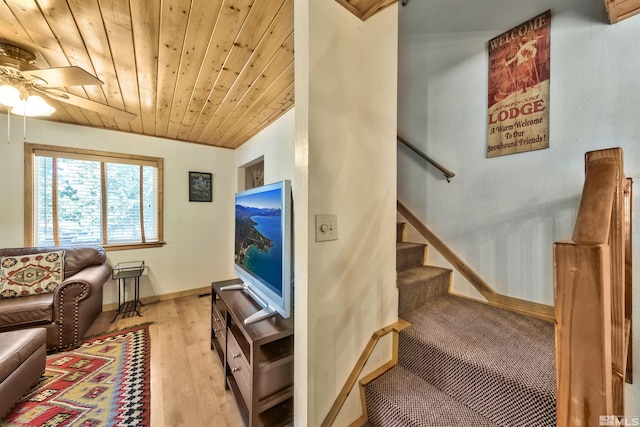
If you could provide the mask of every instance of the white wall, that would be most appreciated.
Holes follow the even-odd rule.
[[[268,184],[287,179],[294,181],[295,170],[294,159],[295,121],[295,109],[294,107],[270,125],[234,151],[235,155],[235,165],[236,169],[262,156],[264,160],[264,183]]]
[[[209,147],[164,139],[28,119],[27,124],[27,142],[154,156],[164,158],[164,238],[167,245],[157,248],[107,252],[108,260],[113,266],[122,261],[143,260],[148,268],[141,280],[141,296],[163,295],[207,286],[213,281],[233,278],[233,222],[234,154],[232,150]],[[12,121],[12,143],[7,143],[7,115],[0,115],[0,183],[0,198],[3,202],[0,211],[0,247],[16,247],[24,245],[23,236],[23,163],[22,120],[17,118]],[[213,176],[213,203],[188,202],[188,171],[212,172]],[[104,288],[104,304],[117,302],[117,289],[114,281],[108,281]]]
[[[603,1],[561,0],[510,1],[500,0],[450,2],[442,0],[428,2],[412,1],[400,11],[398,131],[422,150],[457,174],[449,185],[431,166],[426,166],[402,146],[398,155],[398,197],[494,288],[500,293],[553,305],[552,242],[570,238],[584,178],[583,156],[586,151],[615,146],[623,147],[625,155],[625,171],[628,177],[640,177],[640,124],[637,98],[640,94],[639,15],[615,25],[606,24]],[[487,41],[547,9],[551,9],[550,149],[486,159],[488,54]],[[639,373],[640,325],[640,296],[637,279],[634,284],[634,372]],[[630,415],[637,415],[640,402],[640,381],[627,387],[627,407]],[[454,274],[454,292],[476,295],[458,274]],[[634,222],[634,264],[639,265],[639,226]],[[431,249],[428,262],[437,264],[443,262]],[[639,217],[637,200],[634,204],[634,218]]]
[[[295,0],[296,141],[295,224],[296,239],[295,352],[295,425],[312,427],[320,425],[373,332],[397,320],[397,294],[395,284],[395,240],[396,160],[397,5],[392,6],[363,23],[335,1]],[[338,241],[315,243],[314,226],[316,214],[337,214]],[[361,413],[358,391],[355,387],[335,425],[342,426],[354,421]],[[390,359],[390,344],[386,341],[372,358],[373,368]]]

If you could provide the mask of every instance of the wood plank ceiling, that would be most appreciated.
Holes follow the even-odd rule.
[[[0,42],[19,46],[36,54],[38,68],[79,66],[104,81],[103,86],[78,86],[64,88],[71,94],[134,113],[137,117],[129,121],[51,100],[56,112],[48,120],[155,136],[235,149],[294,106],[293,0],[0,0]],[[397,0],[335,0],[364,21]],[[640,0],[604,0],[612,23],[640,12]]]
[[[0,42],[19,46],[36,54],[38,68],[79,66],[103,81],[105,85],[66,87],[69,93],[134,113],[137,117],[130,122],[60,102],[50,101],[57,111],[48,120],[162,137],[214,146],[236,148],[294,106],[293,0],[0,0]]]
[[[363,21],[365,21],[369,18],[392,4],[396,3],[399,0],[335,0],[340,4]]]

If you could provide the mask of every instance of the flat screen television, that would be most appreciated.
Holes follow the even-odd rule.
[[[235,198],[235,240],[234,271],[244,284],[224,287],[223,290],[245,290],[264,308],[245,319],[243,323],[248,324],[273,315],[277,313],[286,318],[292,315],[292,198],[290,181],[287,180],[236,193]]]

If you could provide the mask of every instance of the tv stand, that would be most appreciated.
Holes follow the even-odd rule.
[[[253,292],[252,292],[250,287],[243,283],[237,284],[224,286],[220,288],[221,291],[238,290],[245,291],[250,294],[251,297],[262,306],[262,309],[252,314],[248,317],[244,319],[243,323],[246,325],[259,321],[277,314],[277,311],[270,306],[266,303]]]
[[[225,373],[225,388],[232,391],[246,426],[282,426],[291,425],[293,417],[293,317],[286,319],[276,313],[267,318],[246,324],[245,320],[262,311],[263,307],[252,296],[249,292],[226,292],[230,290],[246,290],[241,280],[236,279],[212,283],[211,347],[218,355]]]

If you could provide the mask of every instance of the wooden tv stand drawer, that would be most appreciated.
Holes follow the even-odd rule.
[[[229,368],[246,403],[251,402],[251,373],[249,364],[242,352],[238,343],[237,343],[233,333],[229,333],[227,340],[227,349],[228,353],[227,362]]]
[[[293,373],[294,355],[293,318],[285,319],[278,315],[247,325],[243,324],[245,319],[262,308],[243,290],[220,290],[225,286],[242,283],[239,279],[212,283],[212,334],[216,349],[225,370],[226,386],[234,393],[239,410],[247,426],[285,426],[293,422]]]
[[[222,301],[218,297],[216,300],[216,294],[212,292],[211,333],[211,349],[216,351],[224,367],[224,354],[226,350],[226,335],[227,331],[226,324],[226,307]]]

